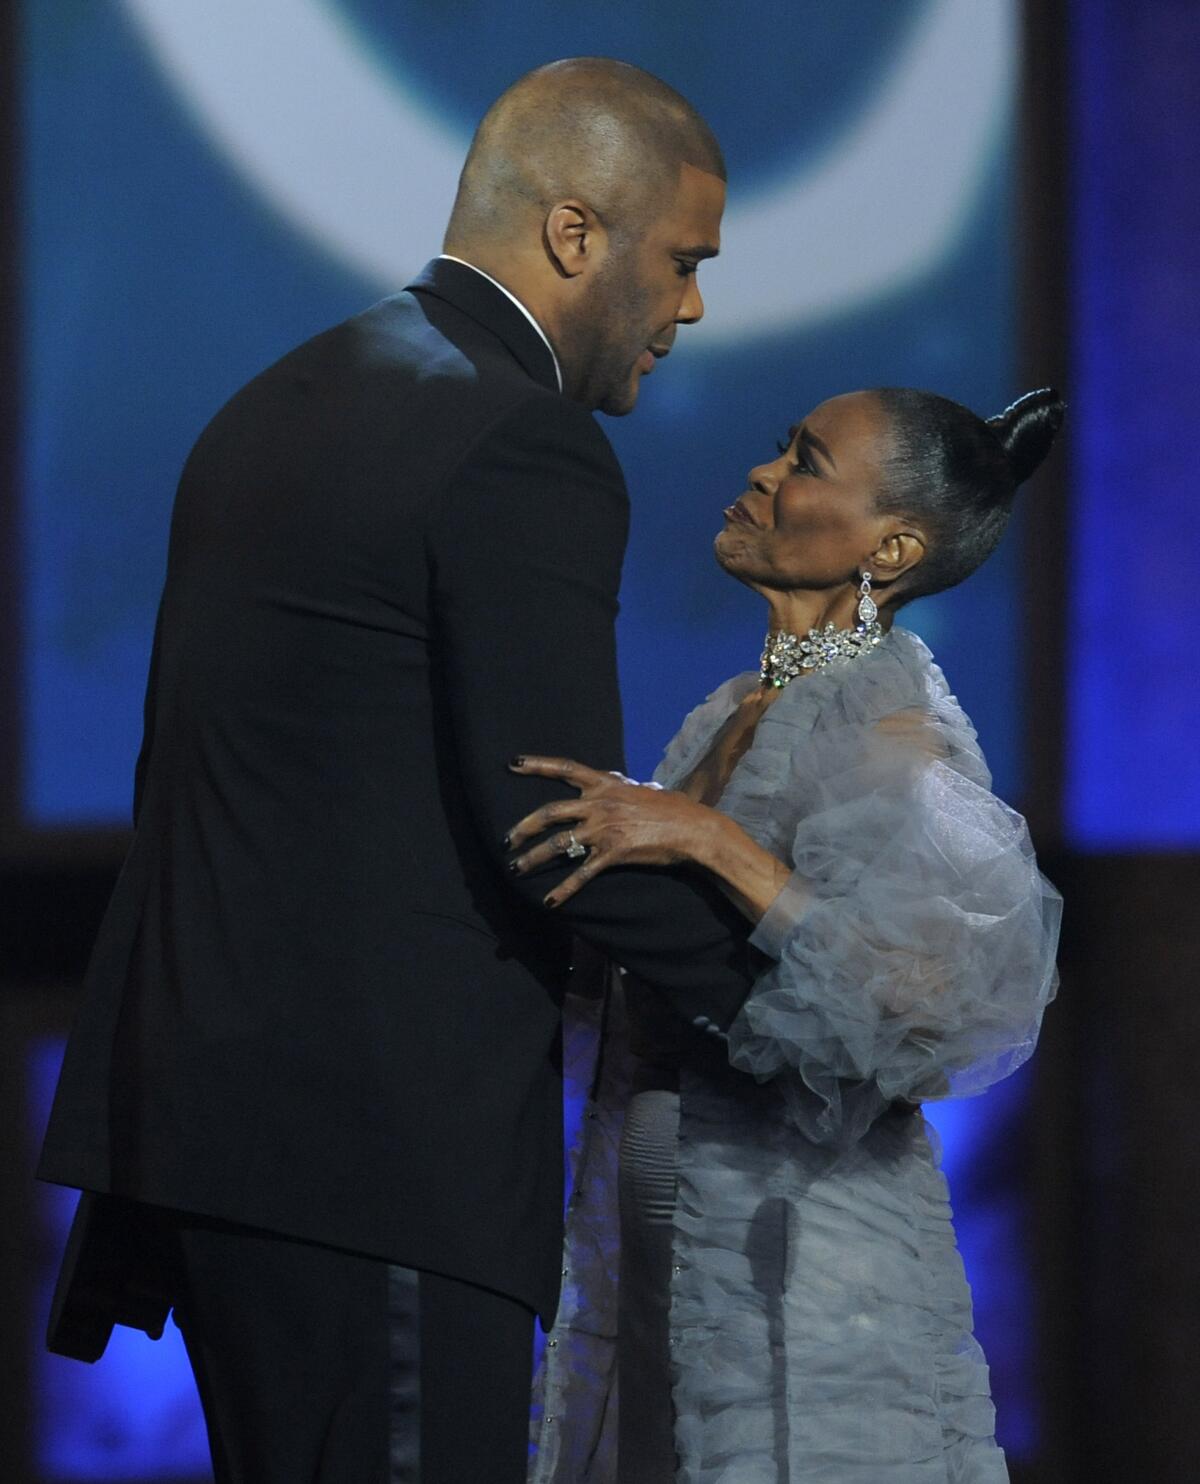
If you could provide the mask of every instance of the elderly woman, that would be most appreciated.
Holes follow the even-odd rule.
[[[649,788],[563,759],[523,758],[519,770],[562,778],[580,793],[532,813],[512,831],[513,869],[528,872],[565,852],[582,863],[548,900],[552,906],[614,865],[684,865],[709,873],[752,921],[764,968],[728,1036],[677,1021],[633,981],[608,990],[603,1045],[577,1151],[562,1304],[540,1376],[531,1478],[573,1484],[750,1484],[808,1480],[840,1484],[991,1484],[1007,1477],[943,1179],[920,1103],[984,1088],[1028,1057],[1053,986],[1060,899],[1038,872],[1024,821],[995,796],[975,732],[922,641],[892,623],[904,602],[961,583],[999,543],[1017,490],[1046,456],[1064,409],[1053,390],[1033,392],[990,421],[929,392],[886,389],[834,397],[801,421],[726,512],[715,550],[722,568],[766,598],[770,620],[760,670],[731,678],[686,719]]]

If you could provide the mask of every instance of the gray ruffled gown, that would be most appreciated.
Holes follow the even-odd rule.
[[[1024,821],[993,794],[975,732],[920,639],[897,628],[868,656],[792,683],[767,711],[717,805],[794,869],[790,882],[758,927],[753,941],[772,959],[725,1040],[668,1024],[635,985],[574,1004],[567,1031],[567,1071],[587,1100],[574,1162],[561,1307],[536,1381],[529,1480],[540,1484],[995,1484],[1008,1478],[995,1433],[986,1362],[971,1332],[971,1300],[955,1241],[946,1185],[916,1103],[980,1091],[1028,1058],[1053,987],[1060,898],[1038,872]],[[667,788],[687,778],[756,675],[731,679],[688,717],[655,776]]]

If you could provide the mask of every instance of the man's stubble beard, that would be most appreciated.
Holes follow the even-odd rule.
[[[648,320],[649,295],[637,277],[635,248],[631,247],[611,260],[593,284],[589,301],[565,327],[561,338],[567,364],[567,387],[574,386],[573,400],[612,416],[623,416],[635,409],[639,387],[633,364],[654,332]]]

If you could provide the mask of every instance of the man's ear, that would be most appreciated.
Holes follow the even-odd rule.
[[[547,251],[561,276],[572,279],[595,268],[603,256],[607,245],[606,233],[592,210],[579,200],[572,199],[555,204],[547,214],[544,227],[544,238]]]
[[[904,531],[891,533],[881,541],[870,559],[870,569],[873,581],[877,580],[881,584],[889,584],[917,566],[925,557],[926,545],[923,534],[914,527]]]

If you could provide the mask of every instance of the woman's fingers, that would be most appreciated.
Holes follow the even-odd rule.
[[[578,868],[567,877],[543,899],[546,906],[556,907],[573,895],[590,880],[618,859],[619,852],[603,851],[586,843],[575,830],[564,830],[556,833],[510,861],[508,868],[514,875],[524,875],[540,867],[565,858],[571,859],[570,851],[572,846],[582,846],[588,854]]]
[[[610,775],[601,773],[575,760],[555,757],[541,757],[523,754],[510,761],[509,768],[516,772],[560,779],[576,787],[583,787]]]
[[[579,822],[586,816],[586,807],[581,799],[555,801],[541,807],[525,817],[514,826],[503,842],[506,849],[517,849],[524,841],[535,838],[558,825]]]
[[[646,788],[619,774],[598,771],[570,758],[525,755],[513,759],[508,766],[515,772],[557,779],[579,790],[579,798],[554,801],[528,814],[514,826],[502,843],[515,854],[507,866],[514,875],[523,875],[554,863],[576,863],[576,868],[543,899],[546,907],[560,906],[603,870],[637,856],[636,843],[654,845],[654,835],[663,833],[655,818],[678,807],[677,799],[658,787]],[[675,863],[680,850],[660,845],[646,854],[646,864]],[[580,846],[588,852],[586,859],[578,860]],[[624,818],[623,811],[632,813],[632,820]],[[639,827],[630,832],[630,822]]]
[[[549,893],[543,900],[543,905],[550,908],[556,908],[573,895],[612,863],[608,857],[599,851],[592,851],[584,863]]]
[[[578,844],[584,845],[572,831],[560,831],[509,862],[508,869],[513,875],[521,875],[567,855],[574,838]]]

